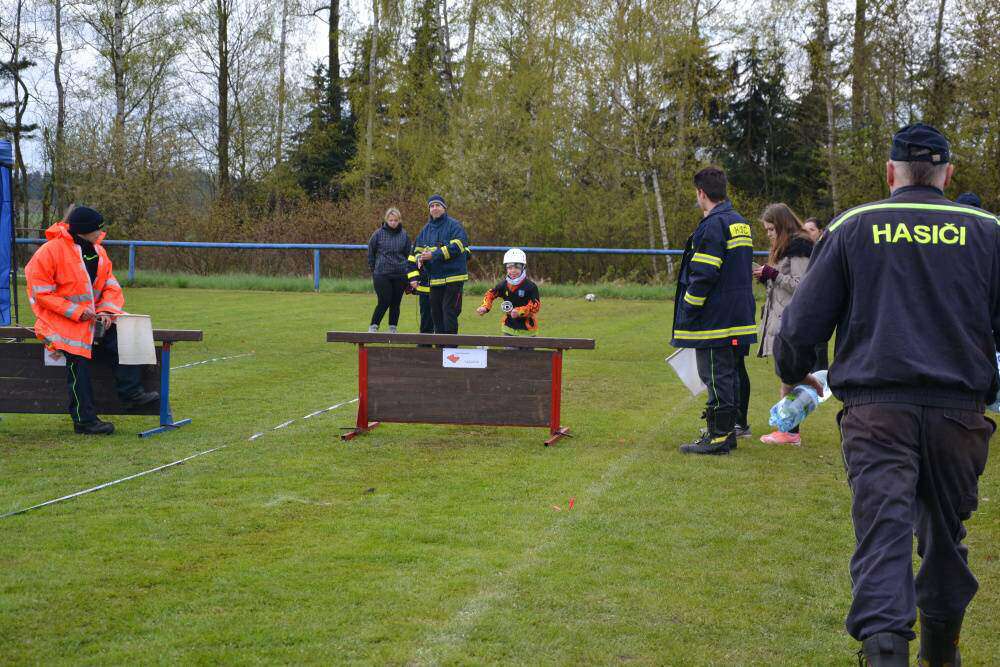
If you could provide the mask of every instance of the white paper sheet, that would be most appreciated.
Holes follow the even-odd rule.
[[[118,344],[119,363],[123,365],[156,365],[155,349],[153,340],[151,318],[146,315],[125,314],[118,317],[116,321]]]
[[[702,382],[697,372],[696,351],[694,348],[682,348],[665,359],[678,376],[687,389],[695,396],[707,390],[707,388]]]

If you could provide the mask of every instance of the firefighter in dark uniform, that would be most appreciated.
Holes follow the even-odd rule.
[[[845,406],[838,417],[848,478],[853,493],[852,514],[857,546],[850,562],[854,598],[846,622],[849,633],[862,643],[859,655],[864,665],[906,667],[918,608],[920,609],[920,665],[959,665],[958,638],[965,610],[979,586],[968,566],[964,522],[977,507],[978,478],[983,471],[994,424],[983,413],[999,387],[995,353],[1000,336],[1000,221],[982,210],[949,202],[942,194],[952,175],[947,139],[933,127],[919,124],[902,128],[893,139],[886,175],[891,198],[851,209],[833,221],[812,255],[811,265],[785,314],[773,353],[784,390],[803,381],[817,386],[809,372],[815,360],[815,347],[837,330],[835,357],[828,376],[830,387]],[[915,531],[922,563],[915,579],[912,572],[912,538]]]
[[[462,310],[463,290],[464,282],[468,280],[467,260],[470,253],[468,237],[462,223],[448,215],[444,199],[436,194],[428,198],[429,219],[415,239],[412,256],[418,271],[425,272],[429,288],[428,309],[430,313],[434,334],[458,334],[458,318]],[[419,291],[420,281],[415,279],[410,268],[411,287]],[[424,332],[424,317],[422,313],[421,331]]]
[[[704,416],[708,427],[697,441],[680,446],[680,452],[698,454],[727,454],[736,447],[736,430],[741,411],[742,397],[748,395],[750,389],[740,379],[740,370],[747,347],[756,341],[755,304],[752,289],[752,250],[751,225],[735,211],[726,194],[727,184],[725,173],[718,168],[706,168],[694,176],[698,205],[703,212],[703,219],[687,242],[681,264],[674,306],[672,346],[695,348],[699,375],[708,390],[708,400]]]

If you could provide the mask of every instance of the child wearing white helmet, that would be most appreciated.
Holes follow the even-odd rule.
[[[503,259],[506,275],[504,279],[487,292],[481,305],[476,312],[481,316],[489,312],[495,299],[502,299],[501,308],[504,316],[501,322],[501,330],[504,335],[537,335],[538,327],[537,315],[541,306],[538,286],[528,278],[526,269],[527,261],[526,254],[518,248],[511,248],[505,254]]]

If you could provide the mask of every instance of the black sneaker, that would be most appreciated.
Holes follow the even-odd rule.
[[[96,419],[95,421],[86,423],[74,423],[74,429],[76,434],[91,435],[110,435],[114,433],[115,428],[113,423],[103,421]]]
[[[736,441],[735,433],[731,432],[727,434],[717,435],[713,436],[706,432],[698,441],[680,446],[681,453],[690,454],[713,455],[728,455],[735,445]]]
[[[700,436],[696,439],[690,443],[685,443],[687,444],[694,445],[701,444],[706,437],[708,432],[708,428],[701,428],[700,431]],[[735,450],[738,446],[736,438],[731,443],[730,449]],[[740,427],[736,427],[735,434],[736,432],[737,437],[740,437],[739,432]]]
[[[148,392],[144,391],[126,400],[122,400],[122,405],[125,411],[133,410],[157,401],[159,400],[160,396],[158,392],[154,391]]]

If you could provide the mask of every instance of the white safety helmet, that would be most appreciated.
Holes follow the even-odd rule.
[[[505,252],[503,259],[503,263],[505,266],[509,264],[520,264],[526,267],[527,263],[526,253],[520,249],[516,248],[512,248]]]

